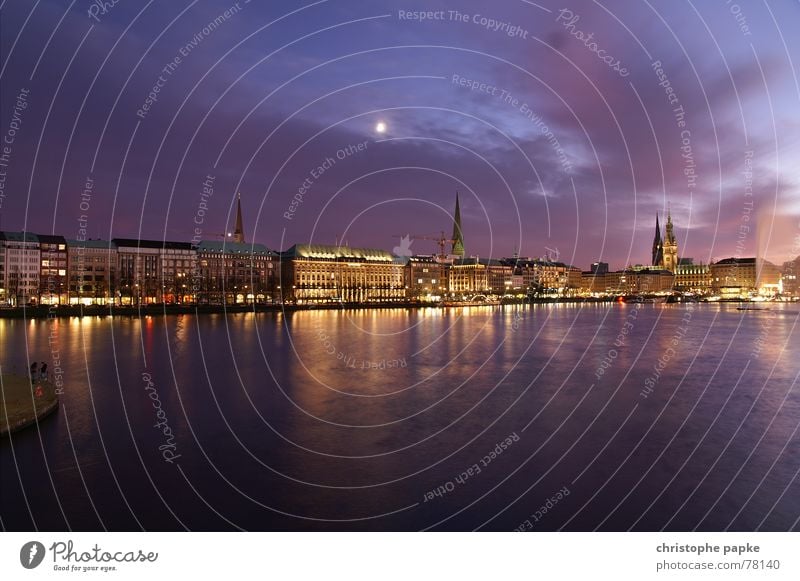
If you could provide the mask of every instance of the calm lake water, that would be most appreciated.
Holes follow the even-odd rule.
[[[360,310],[132,318],[122,317],[23,321],[0,319],[0,364],[3,372],[23,371],[31,359],[51,361],[50,335],[60,358],[65,386],[60,410],[41,424],[0,442],[0,519],[7,530],[210,530],[231,529],[272,530],[596,530],[800,530],[800,385],[800,305],[769,305],[770,311],[736,311],[736,305],[647,305],[615,304],[488,307],[416,310]]]

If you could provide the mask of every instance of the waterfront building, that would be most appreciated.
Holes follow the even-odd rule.
[[[571,265],[566,265],[567,286],[566,286],[564,294],[569,295],[574,295],[581,289],[582,283],[582,273],[579,268]]]
[[[68,278],[67,274],[68,262],[68,253],[66,239],[62,236],[37,234],[40,250],[39,300],[41,304],[68,304]]]
[[[675,272],[675,290],[696,294],[708,294],[711,290],[711,270],[709,265],[701,263],[695,265],[691,259],[680,259]]]
[[[98,305],[114,304],[117,298],[117,264],[118,260],[116,244],[110,241],[88,239],[90,240],[67,240],[68,256],[68,282],[69,304]]]
[[[448,284],[446,271],[447,265],[439,261],[436,256],[419,255],[408,257],[398,257],[394,259],[404,267],[404,283],[407,299],[424,302],[435,302],[441,300],[448,289]]]
[[[603,276],[605,288],[605,293],[613,295],[618,295],[627,294],[629,291],[628,277],[630,276],[631,271],[613,271],[607,273]]]
[[[723,298],[744,298],[756,294],[764,296],[771,296],[779,293],[781,289],[781,277],[779,269],[771,262],[753,257],[739,258],[732,257],[718,261],[710,266],[713,292]]]
[[[783,264],[782,272],[783,294],[790,296],[800,296],[800,256],[799,256],[793,260],[788,261]]]
[[[675,276],[671,271],[664,269],[658,269],[646,268],[644,269],[636,269],[626,270],[620,277],[619,285],[624,294],[658,294],[672,291],[675,283]]]
[[[591,264],[590,270],[592,274],[606,274],[609,270],[609,264],[604,262],[595,262]]]
[[[534,273],[534,282],[537,288],[542,292],[549,295],[560,294],[567,285],[567,267],[564,263],[540,260],[532,262],[531,267]]]
[[[510,293],[514,290],[512,287],[512,277],[514,270],[512,266],[500,260],[494,259],[479,259],[479,262],[486,268],[486,283],[488,291],[494,295],[503,296]]]
[[[112,239],[118,250],[118,283],[119,303],[125,305],[159,303],[182,303],[195,302],[191,291],[195,286],[192,278],[196,271],[197,252],[190,243],[179,242],[127,239]]]
[[[572,279],[576,289],[581,287],[580,276],[580,270],[574,267],[569,267],[563,263],[542,259],[520,258],[504,258],[503,263],[514,267],[514,274],[522,277],[522,291],[529,293],[554,295],[562,294],[569,285],[570,281],[568,274],[569,270],[573,268]]]
[[[782,293],[782,278],[780,268],[773,263],[764,259],[757,260],[757,291],[760,296],[767,297],[773,297]]]
[[[662,294],[672,290],[675,277],[672,273],[663,269],[658,269],[636,265],[621,271],[614,271],[600,274],[589,271],[583,272],[581,278],[580,291],[582,295],[598,296],[607,295],[614,296],[638,294]]]
[[[0,291],[0,298],[3,304],[11,306],[18,306],[38,303],[40,287],[41,265],[41,253],[39,240],[36,234],[25,232],[0,232]]]
[[[383,250],[342,246],[299,244],[280,254],[281,265],[280,292],[283,300],[299,304],[333,302],[357,303],[405,301],[404,265],[397,263],[389,252]]]
[[[199,304],[234,304],[271,303],[279,300],[278,271],[280,263],[278,254],[268,249],[264,245],[225,241],[201,241],[196,248],[197,256],[197,271],[193,279],[193,292]]]
[[[579,288],[581,295],[588,296],[594,296],[606,293],[606,287],[605,274],[600,274],[590,271],[585,271],[581,273],[581,282]]]
[[[485,294],[490,292],[488,280],[486,264],[482,263],[479,259],[475,257],[455,259],[448,269],[448,291],[457,298],[468,299],[477,294]]]

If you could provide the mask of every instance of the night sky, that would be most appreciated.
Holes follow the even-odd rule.
[[[748,2],[529,2],[518,0],[457,2],[255,1],[107,1],[8,0],[0,2],[2,63],[0,228],[77,237],[82,224],[92,238],[217,239],[233,228],[236,193],[241,192],[247,239],[281,250],[295,243],[346,243],[389,250],[400,242],[394,235],[450,233],[456,192],[460,193],[467,254],[485,256],[549,256],[585,269],[595,260],[607,261],[615,268],[649,261],[656,213],[665,214],[669,203],[681,254],[701,261],[760,253],[777,262],[800,253],[800,3],[792,1]],[[414,240],[411,251],[433,254],[437,244]],[[421,22],[414,11],[431,11]]]

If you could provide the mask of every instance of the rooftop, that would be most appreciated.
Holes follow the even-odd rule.
[[[387,262],[393,262],[395,257],[390,253],[384,250],[369,248],[355,248],[347,246],[296,244],[281,254],[282,257],[291,258],[308,258],[313,259],[345,261],[349,260],[356,261]]]
[[[222,241],[214,240],[202,240],[196,247],[198,252],[205,252],[249,255],[253,254],[260,255],[276,255],[278,254],[270,250],[262,244],[252,243],[239,243],[226,240]]]
[[[192,250],[192,245],[187,242],[161,241],[157,240],[142,240],[134,239],[115,238],[111,241],[118,247],[146,248],[155,249],[184,250]]]
[[[66,241],[68,247],[75,248],[81,248],[104,249],[116,250],[116,244],[112,241],[97,239],[80,240],[68,239]]]
[[[0,231],[0,240],[12,241],[17,242],[39,242],[39,238],[36,234],[29,232],[18,232]]]

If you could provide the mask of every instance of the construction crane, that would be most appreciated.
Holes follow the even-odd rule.
[[[447,256],[445,249],[447,244],[454,244],[456,240],[446,237],[444,231],[441,231],[440,236],[416,235],[393,235],[393,237],[402,239],[407,238],[415,240],[428,240],[435,241],[438,245],[440,249],[439,258],[446,258]]]

